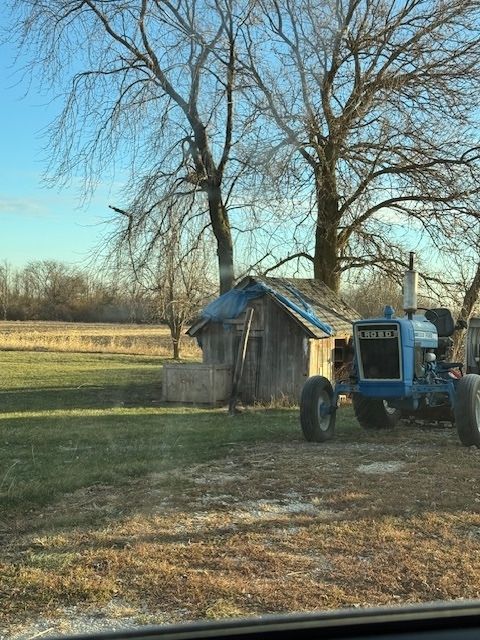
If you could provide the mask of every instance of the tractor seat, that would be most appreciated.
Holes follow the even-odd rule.
[[[451,337],[455,329],[455,323],[452,315],[449,309],[445,308],[437,308],[425,311],[425,318],[430,322],[435,325],[439,337]]]

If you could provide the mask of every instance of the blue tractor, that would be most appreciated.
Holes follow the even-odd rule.
[[[360,320],[353,323],[353,359],[349,379],[338,381],[333,388],[328,379],[322,376],[314,376],[308,379],[302,390],[300,405],[300,421],[305,438],[310,441],[325,442],[334,435],[336,413],[339,395],[351,395],[354,411],[359,423],[364,429],[377,430],[392,428],[402,416],[411,415],[428,420],[450,420],[454,422],[462,445],[480,447],[480,374],[465,373],[463,363],[449,361],[452,343],[451,335],[466,325],[456,325],[449,310],[443,308],[426,310],[421,314],[417,314],[417,274],[413,268],[414,253],[410,253],[410,268],[405,272],[404,293],[405,318],[395,316],[392,306],[385,306],[383,317]]]

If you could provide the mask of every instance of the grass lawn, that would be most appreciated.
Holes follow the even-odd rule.
[[[71,632],[97,631],[148,624],[353,606],[367,606],[480,596],[480,451],[462,447],[452,427],[403,425],[391,432],[371,433],[359,429],[349,406],[340,408],[336,439],[321,446],[305,442],[300,433],[297,409],[250,409],[232,419],[221,409],[166,407],[160,401],[162,358],[149,356],[0,351],[0,600],[0,637],[19,639]]]
[[[97,483],[124,485],[132,478],[210,459],[223,454],[226,446],[239,441],[279,441],[290,437],[297,430],[296,419],[291,411],[260,412],[261,420],[259,425],[259,414],[249,412],[232,419],[227,418],[224,410],[176,408],[161,406],[161,359],[153,357],[110,355],[3,352],[0,356],[0,403],[0,495],[4,513],[16,509],[23,510],[48,503],[71,491]]]

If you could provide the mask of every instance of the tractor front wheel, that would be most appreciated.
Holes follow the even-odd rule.
[[[480,376],[476,374],[467,374],[458,380],[456,387],[455,407],[454,408],[455,422],[459,438],[463,445],[468,446],[474,445],[480,448]]]
[[[363,396],[355,392],[352,398],[355,415],[361,427],[366,430],[376,430],[393,429],[401,417],[401,411],[388,406],[387,402],[382,399]]]
[[[302,390],[300,404],[300,420],[303,433],[307,441],[322,442],[327,441],[333,437],[335,426],[335,413],[336,409],[333,403],[333,391],[332,386],[329,380],[322,376],[313,376],[308,379]]]

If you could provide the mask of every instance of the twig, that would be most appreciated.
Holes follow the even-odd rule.
[[[37,633],[32,636],[29,636],[28,640],[34,640],[34,639],[44,635],[54,630],[54,627],[51,627],[43,631]]]
[[[17,460],[7,469],[7,470],[4,475],[2,480],[0,483],[0,488],[1,488],[6,480],[8,475],[13,468],[21,461]]]

